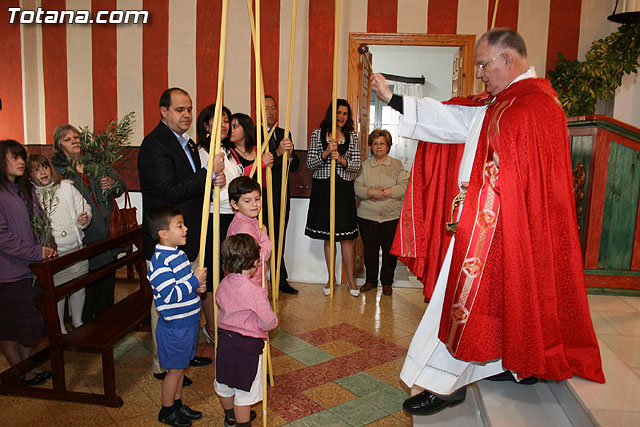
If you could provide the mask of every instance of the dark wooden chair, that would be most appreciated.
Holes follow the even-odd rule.
[[[113,345],[130,331],[141,325],[150,312],[151,296],[151,289],[146,277],[146,264],[140,249],[142,236],[140,227],[134,230],[96,242],[77,251],[46,261],[30,264],[31,268],[37,276],[44,290],[43,294],[35,298],[36,305],[42,312],[49,325],[48,346],[21,363],[0,374],[0,394],[9,394],[103,405],[111,407],[120,407],[123,403],[122,398],[116,395],[115,372],[113,353]],[[98,279],[114,272],[120,268],[132,265],[137,270],[139,281],[139,289],[115,304],[112,308],[65,335],[61,333],[57,310],[57,301],[69,293],[81,288]],[[64,349],[71,349],[78,351],[98,353],[102,355],[104,394],[87,393],[67,390],[65,382]],[[81,259],[86,259],[110,249],[130,246],[137,246],[137,251],[129,250],[126,255],[101,268],[66,283],[54,288],[53,275]],[[24,374],[47,361],[51,360],[53,388],[28,387],[23,383]]]

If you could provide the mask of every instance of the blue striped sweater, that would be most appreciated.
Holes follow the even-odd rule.
[[[199,322],[201,302],[199,297],[195,290],[199,286],[199,282],[193,274],[188,257],[182,250],[157,244],[153,255],[150,261],[147,277],[152,287],[155,305],[162,318],[168,327],[184,327]]]

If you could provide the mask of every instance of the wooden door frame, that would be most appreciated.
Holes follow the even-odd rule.
[[[348,100],[355,115],[354,120],[358,127],[361,119],[357,101],[360,87],[359,76],[361,65],[362,56],[357,49],[362,45],[386,45],[409,46],[444,46],[462,48],[462,92],[459,96],[467,96],[473,94],[474,82],[474,51],[476,40],[476,35],[425,34],[421,33],[349,33],[348,91]]]
[[[474,58],[474,51],[476,40],[476,35],[448,35],[404,33],[349,33],[348,91],[348,101],[351,106],[358,135],[362,135],[359,142],[363,159],[368,150],[368,142],[365,136],[368,135],[368,129],[362,129],[362,121],[360,103],[359,103],[362,87],[361,71],[363,66],[362,59],[363,55],[358,52],[358,48],[363,45],[429,46],[456,47],[462,49],[461,86],[461,92],[457,96],[467,96],[473,94],[475,69]],[[359,238],[354,241],[354,255],[357,250],[362,251],[362,244]],[[343,260],[342,277],[341,283],[346,282],[346,274]],[[356,262],[355,269],[357,274],[361,267]]]

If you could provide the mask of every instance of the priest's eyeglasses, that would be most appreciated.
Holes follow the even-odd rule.
[[[504,51],[503,51],[488,61],[484,63],[476,63],[475,66],[476,70],[479,71],[484,71],[484,70],[488,65],[494,61],[504,53]]]

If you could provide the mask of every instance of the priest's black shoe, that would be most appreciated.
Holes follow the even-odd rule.
[[[284,282],[280,284],[279,288],[280,292],[282,292],[288,294],[294,294],[294,295],[299,293],[299,291],[293,287],[287,282]]]
[[[510,371],[505,371],[498,374],[485,378],[486,380],[493,381],[511,381],[515,382],[519,384],[527,385],[531,385],[537,383],[538,379],[533,376],[527,377],[518,381],[515,378]]]
[[[153,377],[156,379],[160,380],[164,380],[164,379],[166,375],[166,370],[165,372],[159,373],[153,373]],[[193,381],[185,375],[183,379],[183,387],[186,387],[192,385]]]
[[[193,410],[187,406],[186,405],[182,405],[176,412],[183,418],[191,420],[198,420],[202,418],[202,412]]]
[[[408,412],[415,415],[432,415],[448,407],[454,406],[464,401],[466,396],[466,392],[460,393],[461,397],[456,399],[455,397],[451,400],[444,400],[438,396],[426,390],[421,393],[405,400],[403,404],[403,409]]]
[[[195,356],[190,362],[190,366],[196,367],[200,367],[209,365],[212,363],[212,359],[207,357],[201,357]]]
[[[171,415],[164,417],[161,415],[158,416],[158,421],[162,423],[170,425],[176,427],[190,427],[192,424],[191,420],[182,417],[179,413],[179,411],[174,411]]]

